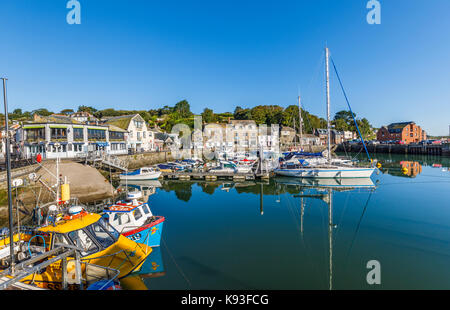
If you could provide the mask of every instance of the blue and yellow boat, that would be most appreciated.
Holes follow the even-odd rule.
[[[51,250],[64,245],[69,248],[76,248],[81,257],[81,262],[114,269],[119,271],[118,278],[122,278],[140,269],[152,251],[151,247],[137,243],[123,236],[108,223],[101,215],[87,212],[80,206],[71,206],[66,215],[57,215],[54,221],[46,225],[33,230],[23,232],[14,235],[14,244],[19,249],[25,249],[16,255],[26,260],[37,255]],[[61,289],[63,274],[61,262],[55,262],[47,267],[43,272],[33,274],[24,278],[21,282],[35,285],[42,288],[55,289]],[[0,239],[0,255],[3,250],[9,253],[10,238]],[[75,273],[75,258],[69,258],[67,269],[68,274]],[[76,289],[78,285],[70,285],[69,288]]]
[[[165,219],[163,216],[157,216],[153,215],[148,204],[139,200],[142,196],[141,192],[137,191],[128,193],[127,198],[107,207],[103,210],[105,219],[109,222],[109,224],[122,234],[124,236],[140,244],[144,244],[151,247],[159,246],[162,234],[163,227]]]

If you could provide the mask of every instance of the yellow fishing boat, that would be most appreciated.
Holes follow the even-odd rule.
[[[152,251],[152,248],[143,244],[139,244],[121,235],[98,214],[86,212],[81,206],[71,206],[65,216],[59,215],[54,222],[30,231],[25,231],[14,235],[14,251],[17,263],[31,258],[36,255],[52,250],[58,247],[64,247],[68,249],[75,249],[80,256],[81,266],[81,276],[83,276],[87,264],[100,266],[119,271],[118,278],[122,278],[135,271],[139,270]],[[62,289],[63,269],[60,260],[48,266],[44,271],[34,273],[24,278],[21,282],[35,285],[39,287],[53,289]],[[9,268],[8,260],[10,249],[9,238],[0,239],[0,269]],[[69,288],[78,288],[74,283],[77,277],[76,272],[76,258],[69,257],[66,269],[68,275]]]

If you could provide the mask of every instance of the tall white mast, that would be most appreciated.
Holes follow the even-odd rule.
[[[331,136],[330,115],[330,102],[329,81],[329,51],[327,47],[325,47],[326,61],[326,91],[327,111],[327,131],[328,136],[327,138],[328,154],[328,158],[329,164],[331,161],[331,144],[330,146],[331,140]]]
[[[301,98],[299,94],[298,99],[299,116],[299,129],[300,145],[300,149],[302,149],[302,124],[301,107]]]

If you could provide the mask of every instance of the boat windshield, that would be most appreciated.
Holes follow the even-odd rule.
[[[99,246],[104,249],[108,248],[110,246],[116,242],[119,237],[119,233],[110,225],[102,218],[98,221],[82,229],[76,230],[69,233],[68,232],[68,236],[74,245],[82,249],[81,254],[83,256],[89,255],[96,252],[100,250]]]
[[[74,244],[76,246],[83,250],[81,250],[81,255],[84,256],[97,252],[99,249],[98,247],[91,237],[82,229],[79,230],[71,231],[68,235],[71,240]]]

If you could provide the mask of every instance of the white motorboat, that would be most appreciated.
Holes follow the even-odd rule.
[[[137,170],[127,173],[123,173],[119,175],[120,180],[155,180],[159,178],[161,174],[161,171],[159,171],[153,168],[149,167],[142,167],[144,168],[135,169]]]

